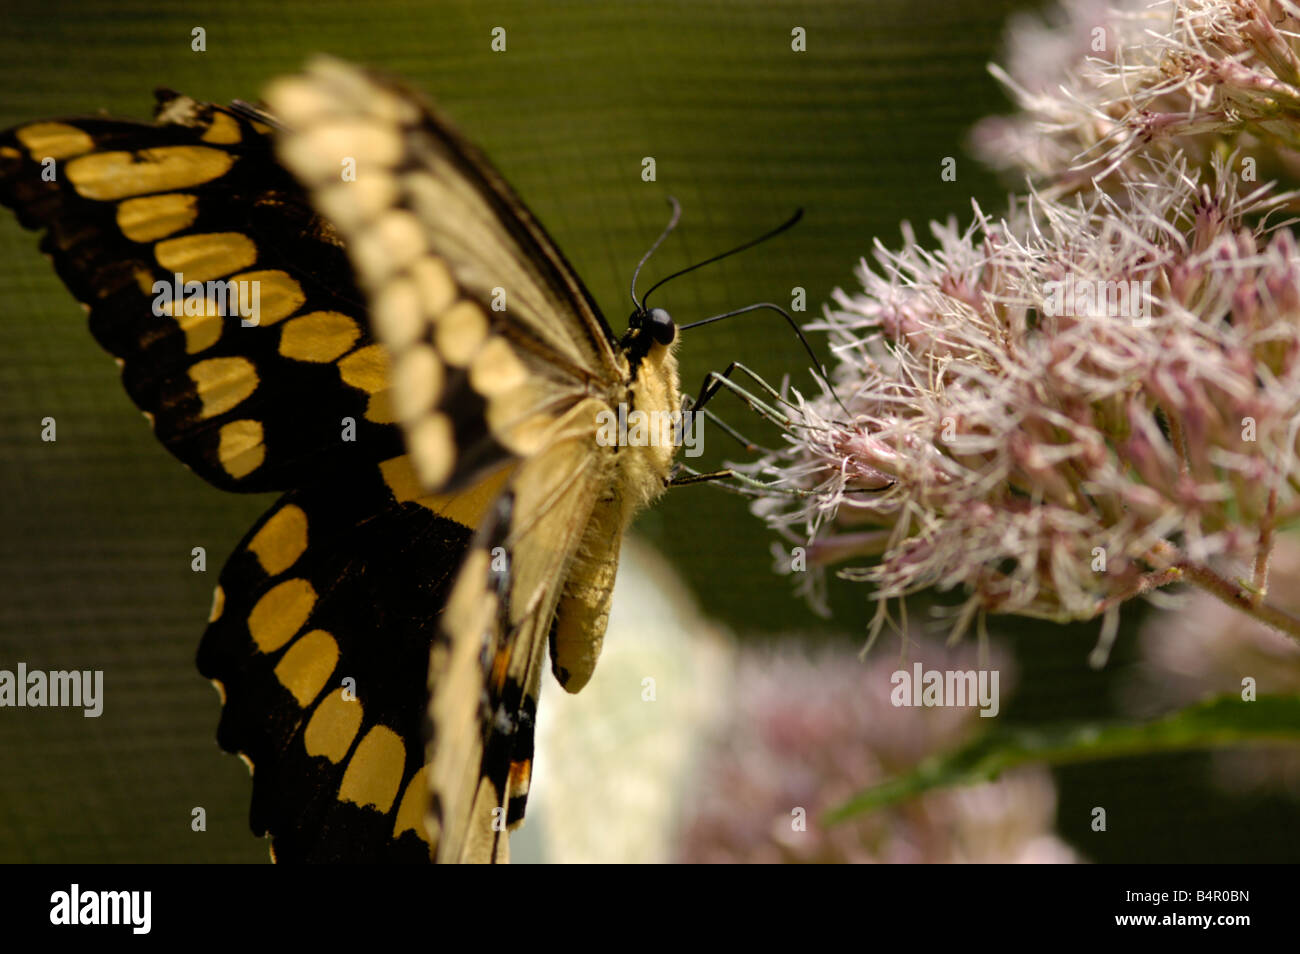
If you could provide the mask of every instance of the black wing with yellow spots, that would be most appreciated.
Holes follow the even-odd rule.
[[[273,156],[268,127],[247,114],[160,92],[156,125],[93,118],[30,124],[0,135],[0,201],[14,209],[24,227],[45,230],[41,245],[70,289],[87,307],[92,333],[122,364],[123,384],[168,449],[208,481],[227,490],[289,490],[250,532],[224,568],[199,654],[199,670],[220,685],[224,703],[218,737],[224,749],[244,755],[254,773],[251,825],[283,860],[430,860],[424,751],[427,659],[443,603],[484,504],[419,501],[400,431],[391,420],[386,352],[371,336],[367,311],[339,237]],[[208,293],[211,280],[257,283],[256,310],[230,311],[230,299]],[[202,282],[189,307],[155,308],[159,285]]]
[[[223,109],[165,93],[155,126],[98,119],[33,123],[0,135],[0,197],[28,227],[46,230],[43,247],[70,288],[87,306],[97,340],[123,361],[123,383],[168,449],[217,487],[288,491],[242,542],[222,573],[198,665],[223,691],[220,744],[248,759],[253,775],[252,826],[283,860],[505,861],[508,829],[522,820],[531,772],[533,725],[547,645],[560,683],[575,692],[591,675],[604,631],[621,535],[635,511],[663,492],[673,451],[599,446],[598,420],[621,403],[664,413],[680,405],[673,344],[634,330],[618,344],[568,262],[486,159],[419,98],[389,81],[335,61],[320,60],[267,92],[283,126],[251,109]],[[158,305],[169,284],[185,291]]]
[[[250,532],[223,569],[209,627],[198,652],[199,670],[222,686],[224,704],[217,738],[225,749],[243,754],[254,773],[251,825],[258,834],[271,833],[277,859],[313,861],[429,861],[430,843],[425,826],[426,800],[424,707],[429,650],[463,553],[492,489],[439,500],[418,497],[407,457],[399,457],[368,468],[346,468],[281,498]]]
[[[313,210],[293,178],[274,161],[266,131],[237,113],[160,91],[157,125],[100,119],[34,123],[0,134],[0,202],[14,209],[24,227],[45,230],[41,246],[70,290],[88,308],[90,329],[102,346],[121,360],[123,385],[168,449],[205,479],[224,489],[247,491],[288,490],[351,458],[376,460],[403,452],[388,403],[384,351],[370,336],[365,307],[336,231]],[[230,299],[215,282],[246,288],[245,304],[257,304],[257,315],[230,314]],[[178,274],[204,291],[160,303],[161,287],[176,288]],[[341,439],[350,425],[356,440]]]

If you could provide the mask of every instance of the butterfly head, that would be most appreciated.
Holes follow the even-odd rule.
[[[639,307],[630,314],[627,332],[620,341],[634,374],[645,358],[662,360],[665,349],[671,350],[677,339],[677,325],[665,309]]]
[[[629,323],[629,327],[640,327],[655,343],[665,346],[671,345],[676,337],[677,327],[667,310],[660,308],[654,308],[648,310],[642,309],[632,315]]]

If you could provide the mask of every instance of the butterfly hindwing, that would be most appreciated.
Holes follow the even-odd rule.
[[[433,813],[440,860],[496,861],[504,849],[504,831],[522,821],[531,771],[533,727],[549,635],[568,571],[585,538],[595,499],[608,488],[610,459],[589,446],[591,420],[586,431],[580,428],[523,463],[470,550],[453,589],[430,662],[431,782],[434,794]],[[583,407],[589,416],[598,411],[600,402],[590,401]]]
[[[249,760],[254,784],[251,818],[254,831],[271,835],[276,856],[283,860],[429,860],[431,845],[425,827],[425,711],[427,661],[443,608],[462,556],[504,476],[453,496],[420,496],[408,459],[402,456],[372,468],[342,473],[285,495],[253,528],[223,569],[211,622],[199,648],[199,670],[219,683],[225,696],[218,738],[223,747]]]
[[[15,209],[23,226],[45,231],[42,246],[71,292],[88,307],[90,329],[100,344],[121,360],[123,385],[167,448],[209,482],[229,490],[289,490],[338,463],[382,459],[403,452],[386,394],[386,354],[372,339],[362,297],[335,231],[312,208],[300,186],[273,158],[268,128],[233,111],[162,92],[155,125],[105,119],[66,120],[27,124],[0,134],[0,202]]]

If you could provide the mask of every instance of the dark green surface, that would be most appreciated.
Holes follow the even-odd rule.
[[[648,270],[651,278],[760,233],[801,205],[808,211],[799,228],[764,247],[675,282],[656,301],[684,322],[765,298],[787,303],[793,285],[806,287],[811,314],[837,285],[853,286],[852,269],[876,236],[896,245],[900,219],[968,218],[971,194],[996,209],[1002,192],[960,148],[971,121],[1006,104],[983,66],[994,54],[1010,2],[500,4],[266,1],[255,3],[41,3],[0,19],[0,124],[100,110],[147,117],[155,86],[166,85],[205,99],[256,98],[265,81],[320,50],[390,69],[431,95],[484,147],[564,248],[617,328],[624,326],[631,268],[665,220],[668,193],[684,202],[683,226]],[[82,314],[35,250],[35,239],[2,216],[0,240],[0,666],[106,669],[106,714],[88,721],[78,711],[0,710],[0,860],[263,860],[266,848],[247,834],[248,781],[244,766],[215,747],[218,698],[194,669],[193,658],[220,563],[268,501],[221,494],[186,472],[158,446],[117,385],[115,367],[86,334]],[[1062,773],[1063,832],[1094,859],[1299,857],[1293,803],[1225,801],[1201,784],[1202,762],[1184,757],[1171,775],[1167,760],[1074,768]],[[864,590],[841,590],[834,627],[816,621],[770,571],[769,538],[738,500],[707,487],[680,490],[640,521],[639,530],[674,559],[708,611],[743,633],[833,630],[859,640],[866,617]],[[1110,683],[1130,658],[1122,642],[1114,671],[1099,676],[1085,669],[1096,628],[1054,629],[1028,623],[1015,629],[1023,676],[1008,716],[1025,721],[1106,713]],[[795,341],[774,315],[756,315],[692,332],[682,349],[685,379],[692,391],[706,371],[740,358],[774,379],[805,368]],[[1115,806],[1121,818],[1103,843],[1086,831],[1089,807]],[[48,414],[58,420],[58,444],[39,441],[39,420]],[[209,573],[190,572],[190,549],[207,547]],[[940,161],[958,156],[958,182],[940,182]],[[792,27],[807,28],[808,53],[790,52]],[[190,832],[190,809],[208,810],[208,832]],[[208,52],[190,52],[190,29],[206,28]],[[658,182],[641,181],[641,157],[657,158]],[[494,26],[507,28],[507,53],[489,50]],[[731,452],[718,438],[704,460]]]

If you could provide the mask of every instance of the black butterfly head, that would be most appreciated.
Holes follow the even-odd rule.
[[[620,343],[628,356],[634,370],[656,345],[666,347],[672,345],[677,335],[677,327],[667,310],[660,308],[647,309],[641,306],[630,314],[627,330]]]
[[[630,325],[639,320],[640,327],[657,343],[664,346],[671,345],[676,336],[677,327],[667,310],[659,307],[647,310],[643,309],[633,314]]]

